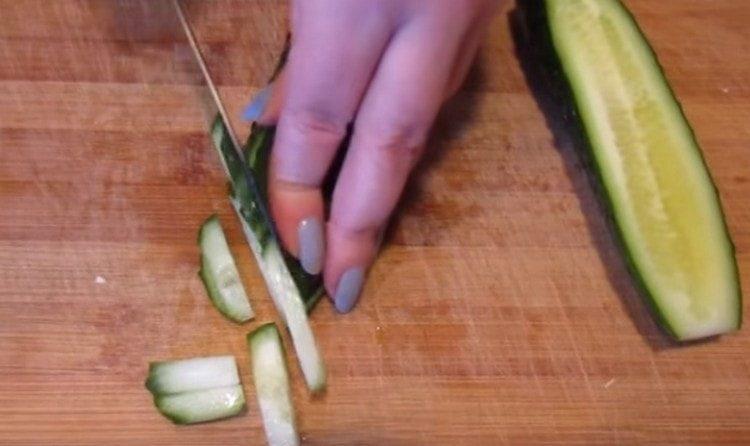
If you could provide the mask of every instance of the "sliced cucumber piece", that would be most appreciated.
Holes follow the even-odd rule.
[[[693,133],[664,76],[656,57],[631,15],[619,0],[545,0],[541,3],[528,0],[527,13],[542,13],[538,21],[545,29],[530,34],[548,38],[570,92],[601,183],[629,260],[664,328],[678,340],[696,339],[737,330],[741,323],[741,300],[737,267],[718,196]]]
[[[232,386],[218,387],[204,390],[166,395],[155,395],[154,403],[160,412],[176,424],[190,424],[216,420],[237,415],[245,407],[245,398],[241,385],[230,385]]]
[[[326,370],[312,331],[303,302],[296,293],[296,288],[289,275],[278,273],[284,269],[284,260],[277,244],[268,244],[263,252],[250,226],[242,216],[242,207],[236,200],[232,200],[232,204],[240,217],[244,231],[251,249],[259,260],[259,268],[268,286],[269,293],[282,319],[288,327],[301,369],[308,388],[314,393],[322,391],[326,385]]]
[[[161,395],[203,390],[218,387],[234,386],[240,383],[236,362],[233,356],[213,356],[179,360],[152,362],[149,368],[149,374],[145,385],[154,395]]]
[[[244,322],[253,318],[254,314],[249,302],[233,257],[231,253],[217,215],[213,215],[205,221],[200,230],[198,239],[201,251],[201,268],[199,274],[202,279],[210,298],[214,305],[224,316],[238,323]]]
[[[283,347],[279,333],[274,323],[269,323],[259,327],[247,335],[247,340],[251,358],[253,375],[259,405],[269,446],[293,446],[299,444],[299,437],[297,433],[288,374],[285,362]]]
[[[216,148],[230,176],[233,190],[231,202],[242,224],[243,230],[261,271],[277,310],[289,329],[299,362],[308,387],[313,393],[325,389],[326,373],[323,361],[313,335],[307,316],[307,308],[301,290],[289,268],[281,247],[273,231],[273,226],[263,211],[265,204],[262,198],[250,190],[246,175],[253,175],[249,169],[236,165],[241,162],[232,144],[222,120],[217,116],[212,133]],[[321,293],[316,287],[315,298],[308,293],[308,303],[317,299]],[[249,147],[260,144],[251,137]]]

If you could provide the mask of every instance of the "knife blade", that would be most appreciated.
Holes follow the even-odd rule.
[[[175,8],[177,15],[197,63],[203,76],[204,81],[213,100],[213,103],[226,128],[236,150],[241,153],[239,141],[230,124],[227,111],[223,104],[219,95],[218,90],[211,76],[202,53],[197,43],[194,32],[186,18],[183,8],[178,0],[173,0],[173,4]]]
[[[262,197],[264,197],[253,173],[247,164],[242,150],[242,146],[231,126],[228,118],[228,114],[219,95],[218,89],[211,76],[202,53],[198,45],[193,31],[187,19],[179,0],[172,0],[179,20],[200,70],[212,100],[211,105],[216,109],[208,111],[212,119],[217,116],[221,120],[242,163],[248,189],[261,199],[255,200],[254,205],[268,223],[271,234],[275,237],[277,236],[275,227]]]

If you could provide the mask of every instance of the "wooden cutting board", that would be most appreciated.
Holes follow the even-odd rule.
[[[327,394],[309,399],[294,359],[290,359],[301,432],[308,445],[750,444],[750,330],[685,347],[672,343],[656,329],[625,270],[580,162],[564,137],[555,140],[522,72],[508,24],[509,2],[497,17],[468,83],[439,119],[427,160],[417,171],[356,312],[340,317],[326,301],[314,312],[313,323],[331,375]],[[276,316],[226,199],[225,180],[206,134],[201,78],[168,1],[0,0],[0,443],[4,445],[264,445],[243,337],[257,322],[238,327],[224,320],[209,304],[198,278],[197,228],[206,215],[220,213],[261,322]],[[750,32],[750,3],[745,0],[628,0],[629,5],[653,43],[697,133],[722,196],[745,290],[750,290]],[[285,38],[287,9],[278,1],[193,1],[185,5],[214,75],[233,116],[265,81]],[[232,420],[190,427],[176,427],[155,413],[143,382],[149,360],[223,353],[236,355],[249,402],[247,413]],[[249,129],[238,120],[234,123],[242,135]]]

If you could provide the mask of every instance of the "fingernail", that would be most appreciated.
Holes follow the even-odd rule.
[[[254,121],[260,118],[270,97],[271,90],[270,85],[257,92],[250,102],[243,111],[242,118],[248,121]]]
[[[362,288],[364,279],[364,270],[360,267],[352,267],[343,274],[339,280],[334,299],[335,306],[338,312],[343,313],[348,313],[354,306],[358,298]]]
[[[310,274],[316,275],[320,273],[322,269],[322,262],[324,250],[323,232],[322,227],[318,219],[314,217],[310,217],[302,220],[298,227],[299,259],[304,270]]]

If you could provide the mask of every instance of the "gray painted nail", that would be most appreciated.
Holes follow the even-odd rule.
[[[254,121],[261,117],[270,96],[271,90],[270,85],[261,90],[252,98],[251,102],[247,105],[242,114],[243,119],[250,121]]]
[[[352,267],[343,274],[339,280],[334,299],[335,306],[338,312],[343,313],[348,313],[354,306],[358,298],[362,288],[364,279],[364,270],[360,267]]]
[[[300,262],[304,270],[313,275],[321,273],[322,268],[322,263],[324,250],[323,231],[322,227],[318,219],[314,217],[310,217],[302,220],[298,227],[299,257]]]

